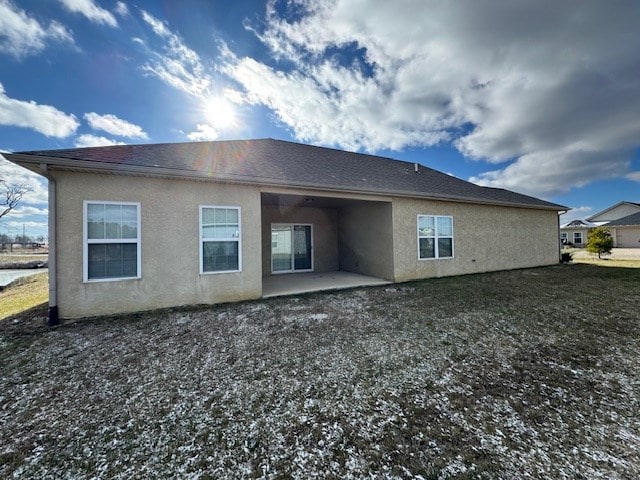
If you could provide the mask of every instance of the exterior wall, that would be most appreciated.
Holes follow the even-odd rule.
[[[346,271],[393,280],[394,276],[393,265],[393,242],[392,207],[391,203],[363,202],[343,207],[339,211],[339,238],[340,270]]]
[[[612,227],[612,236],[614,240],[614,246],[617,248],[640,248],[640,226],[620,226],[616,227]]]
[[[271,275],[270,228],[272,223],[313,224],[314,268],[316,272],[343,270],[399,281],[555,264],[559,254],[558,216],[555,211],[490,206],[400,198],[385,201],[368,201],[362,198],[341,201],[333,208],[261,205],[260,189],[256,187],[183,180],[54,171],[58,195],[56,252],[58,256],[57,284],[59,314],[63,318],[113,314],[183,305],[208,304],[257,298],[262,296],[262,275]],[[83,283],[83,201],[88,201],[140,202],[141,216],[141,278]],[[199,205],[239,206],[241,210],[241,240],[242,272],[199,275]],[[418,260],[417,214],[454,216],[454,259]]]
[[[394,263],[395,282],[430,277],[436,277],[551,265],[559,262],[559,242],[558,217],[555,211],[479,205],[448,202],[395,198],[393,203]],[[418,260],[417,214],[453,216],[454,238],[454,258]]]
[[[70,318],[119,313],[191,304],[209,304],[262,297],[261,270],[260,205],[260,191],[255,187],[128,176],[89,174],[56,171],[55,175],[58,195],[57,215],[58,291],[59,314],[63,318]],[[84,200],[141,202],[141,279],[83,283],[83,204]],[[241,206],[241,240],[242,272],[199,275],[199,205]]]
[[[262,261],[261,270],[263,276],[271,276],[271,223],[300,224],[312,224],[313,268],[314,272],[338,271],[338,247],[337,224],[337,210],[330,208],[319,208],[292,206],[284,206],[280,207],[267,205],[262,208],[262,238],[266,240],[262,242]]]

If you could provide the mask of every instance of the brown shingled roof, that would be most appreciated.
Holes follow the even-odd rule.
[[[24,152],[4,154],[9,160],[36,171],[40,163],[74,169],[123,172],[210,178],[214,180],[270,185],[275,185],[447,199],[484,203],[559,210],[567,210],[563,206],[506,190],[479,186],[421,165],[416,173],[414,164],[383,157],[271,139],[159,144],[126,145]]]

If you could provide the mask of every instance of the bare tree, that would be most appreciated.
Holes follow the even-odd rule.
[[[0,178],[0,218],[6,215],[17,206],[25,194],[33,190],[27,184],[9,184]]]

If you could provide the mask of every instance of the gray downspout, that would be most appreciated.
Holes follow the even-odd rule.
[[[48,326],[54,326],[60,323],[59,319],[57,301],[57,257],[56,253],[57,245],[57,228],[56,221],[57,215],[56,182],[49,172],[48,165],[44,163],[40,165],[41,174],[48,179],[48,226],[49,248],[48,260],[49,278],[49,297],[48,320]]]
[[[560,224],[561,226],[560,220],[560,216],[563,214],[567,213],[567,210],[563,211],[558,211],[557,218],[558,223],[557,230],[558,247],[559,263],[562,263],[562,244],[560,238]]]

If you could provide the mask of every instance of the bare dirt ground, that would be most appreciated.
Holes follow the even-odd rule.
[[[193,309],[180,309],[82,321],[49,330],[37,322],[38,312],[0,324],[0,478],[217,478],[293,478],[444,479],[448,478],[631,479],[640,478],[640,269],[606,268],[589,265],[566,265],[461,277]]]

